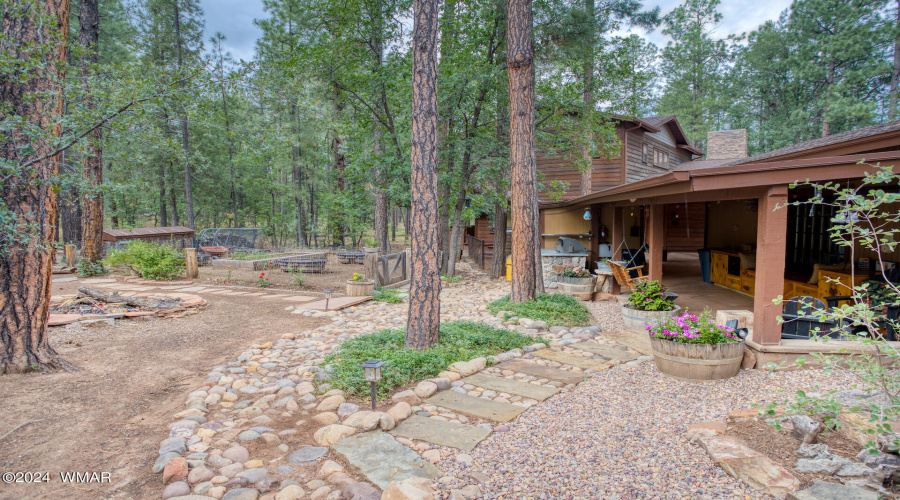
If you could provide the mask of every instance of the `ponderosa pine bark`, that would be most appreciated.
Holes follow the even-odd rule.
[[[52,178],[59,174],[59,155],[45,158],[3,180],[0,201],[27,233],[24,241],[12,241],[0,235],[0,361],[0,373],[20,373],[40,369],[53,369],[69,367],[49,345],[47,332],[55,235],[54,221],[57,215],[58,199]],[[33,128],[56,138],[62,130],[58,120],[63,108],[61,83],[64,79],[64,69],[70,5],[68,0],[10,1],[5,7],[0,27],[5,43],[2,49],[9,60],[29,60],[35,47],[54,45],[47,53],[48,64],[29,68],[27,74],[20,72],[0,74],[0,98],[5,116],[19,116]],[[29,135],[17,132],[10,135],[10,140],[0,143],[0,156],[11,165],[21,165],[29,160],[44,157],[52,153],[51,141],[38,141]]]
[[[509,77],[510,123],[510,144],[512,240],[512,284],[511,301],[518,302],[533,300],[538,292],[538,278],[540,274],[538,219],[537,181],[535,147],[535,106],[534,45],[532,33],[533,17],[531,0],[509,0],[507,15],[507,65]]]
[[[82,164],[82,178],[85,184],[82,188],[81,197],[81,239],[82,245],[81,256],[84,261],[96,262],[103,258],[103,243],[102,239],[103,223],[103,200],[101,191],[103,180],[102,151],[102,127],[99,127],[86,137],[86,148]],[[99,0],[81,0],[79,16],[79,43],[85,51],[81,59],[81,74],[84,91],[84,105],[90,109],[94,109],[95,105],[91,92],[91,78],[92,70],[99,61]]]
[[[585,113],[593,112],[594,102],[594,64],[593,49],[595,41],[595,7],[594,0],[584,0],[587,33],[585,34],[587,39],[586,43],[590,49],[585,51],[585,59],[583,65],[583,103],[585,107]],[[580,192],[582,196],[592,193],[592,151],[590,146],[593,141],[593,131],[589,122],[584,131],[585,137],[582,146],[582,159],[586,164],[581,172],[581,181]],[[584,118],[589,118],[588,113]]]
[[[195,228],[195,216],[192,192],[192,177],[191,154],[189,138],[187,112],[186,107],[182,105],[181,115],[179,119],[182,138],[182,148],[184,156],[184,176],[185,204],[188,226],[191,230]],[[181,15],[178,0],[173,3],[174,9],[174,24],[177,55],[177,63],[179,72],[183,67],[183,47],[180,24],[181,24]],[[184,84],[182,80],[178,87],[184,88]]]
[[[411,171],[411,270],[409,308],[405,343],[406,347],[424,350],[437,343],[439,339],[440,311],[439,297],[441,284],[439,264],[437,146],[437,43],[439,6],[437,0],[414,0],[414,20],[412,88]]]

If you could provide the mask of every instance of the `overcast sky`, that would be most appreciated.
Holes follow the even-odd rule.
[[[226,46],[237,59],[249,60],[253,57],[256,40],[262,32],[253,24],[252,19],[265,17],[261,0],[200,0],[205,13],[207,41],[215,31],[221,32],[227,37]],[[752,30],[767,20],[776,19],[790,4],[790,0],[723,0],[720,8],[723,15],[723,21],[716,33],[720,38],[732,33],[740,33]],[[662,0],[657,2],[645,1],[646,6],[659,5],[664,15],[680,3],[680,0]],[[662,48],[666,43],[666,38],[657,30],[651,34],[639,33]]]

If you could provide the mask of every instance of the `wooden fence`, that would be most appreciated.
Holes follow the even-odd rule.
[[[365,272],[367,276],[374,280],[376,287],[389,287],[400,286],[409,281],[409,258],[406,251],[392,254],[378,255],[373,253],[365,255]]]
[[[468,258],[481,268],[485,270],[485,242],[471,235],[467,235]]]

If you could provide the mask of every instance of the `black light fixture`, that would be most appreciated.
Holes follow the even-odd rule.
[[[325,289],[324,292],[326,300],[326,304],[325,311],[328,311],[329,306],[329,302],[333,295],[334,291],[330,289]]]
[[[371,386],[371,402],[372,410],[376,410],[376,384],[381,378],[381,367],[386,363],[379,360],[370,359],[363,363],[360,367],[363,368],[364,376],[364,380],[370,382]]]

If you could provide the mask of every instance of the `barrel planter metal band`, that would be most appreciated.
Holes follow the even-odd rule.
[[[626,330],[636,330],[645,331],[648,324],[655,324],[667,318],[676,314],[681,308],[676,305],[674,309],[669,311],[647,311],[635,309],[622,305],[621,309],[624,323]]]

